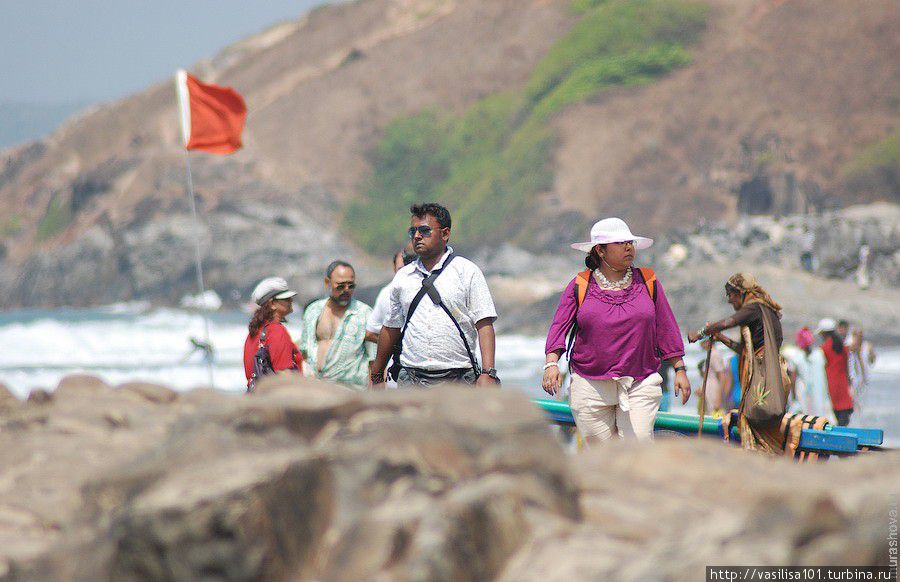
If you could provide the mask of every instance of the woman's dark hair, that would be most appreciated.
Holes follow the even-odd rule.
[[[844,345],[843,340],[839,334],[834,331],[827,331],[822,334],[827,338],[832,338],[832,346],[836,354],[841,354],[844,349]]]
[[[606,246],[607,245],[599,244],[593,247],[588,254],[585,259],[585,266],[592,271],[600,268],[601,264],[601,258],[597,249],[599,247],[605,250]]]
[[[391,265],[394,266],[398,257],[402,260],[404,266],[408,265],[414,261],[419,256],[414,253],[407,253],[405,249],[401,250],[396,252],[392,257]]]
[[[433,215],[441,228],[451,228],[451,216],[449,211],[442,205],[435,203],[424,203],[410,206],[410,214],[418,218],[423,218],[427,215]]]
[[[252,316],[249,325],[249,333],[251,337],[256,335],[266,322],[270,321],[274,318],[275,312],[273,300],[269,300],[255,311]]]

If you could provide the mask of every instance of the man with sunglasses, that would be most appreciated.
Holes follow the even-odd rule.
[[[369,306],[352,298],[356,287],[354,269],[349,263],[338,260],[327,265],[324,282],[330,297],[313,302],[304,310],[303,327],[299,348],[317,377],[341,383],[357,389],[362,389],[367,385],[370,363],[375,357],[375,344],[365,341],[367,320],[372,310]]]
[[[378,388],[383,387],[385,370],[392,355],[397,358],[396,348],[400,348],[399,361],[393,365],[399,387],[426,387],[447,382],[461,382],[483,386],[496,385],[499,381],[495,367],[495,340],[493,323],[497,316],[490,292],[481,270],[469,260],[455,255],[448,245],[451,231],[451,219],[449,211],[438,203],[412,205],[408,235],[418,259],[397,272],[391,284],[389,312],[378,338],[378,352],[372,367],[372,386]],[[480,352],[481,362],[476,361],[475,349]]]

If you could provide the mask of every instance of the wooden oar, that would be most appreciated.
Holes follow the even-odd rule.
[[[704,376],[700,391],[700,420],[698,424],[698,431],[697,436],[701,439],[705,417],[705,394],[710,368],[710,359],[713,347],[714,341],[710,336],[709,341],[709,345],[706,356]]]

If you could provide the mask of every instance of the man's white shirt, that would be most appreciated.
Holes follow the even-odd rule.
[[[372,310],[367,321],[366,330],[377,335],[379,334],[390,311],[390,295],[391,283],[389,283],[380,290],[378,294]]]
[[[442,308],[434,304],[426,293],[414,312],[404,338],[401,362],[403,366],[428,370],[439,370],[469,368],[471,363],[464,344],[454,323]],[[492,321],[497,318],[495,307],[483,273],[474,263],[457,255],[435,281],[435,285],[444,303],[462,328],[474,356],[478,359],[477,334],[475,323],[487,318]],[[421,288],[422,282],[430,273],[418,259],[397,272],[390,286],[390,306],[388,315],[384,322],[387,327],[402,328],[411,303]],[[452,250],[450,246],[434,268],[441,269]]]

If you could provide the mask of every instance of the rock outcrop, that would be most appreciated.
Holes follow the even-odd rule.
[[[0,570],[10,579],[62,579],[99,580],[193,579],[266,580],[308,579],[363,580],[380,575],[409,580],[493,579],[546,518],[575,522],[580,516],[574,479],[541,414],[515,393],[462,391],[361,395],[331,385],[281,377],[263,384],[258,395],[243,397],[199,390],[177,396],[163,387],[135,384],[113,389],[90,377],[67,378],[45,401],[28,403],[3,413],[0,446],[4,472],[0,496]]]
[[[678,439],[649,446],[618,444],[574,456],[563,453],[541,413],[516,392],[462,389],[364,394],[296,377],[270,378],[250,397],[202,389],[178,394],[164,387],[137,383],[112,388],[93,377],[67,377],[54,392],[12,406],[0,404],[0,580],[494,580],[651,579],[696,580],[708,564],[813,565],[883,564],[887,558],[887,512],[896,499],[900,470],[896,453],[873,454],[861,459],[797,466],[785,461],[752,457],[720,443]]]

